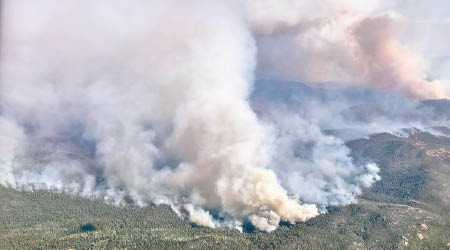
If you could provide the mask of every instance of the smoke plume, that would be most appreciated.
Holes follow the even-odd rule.
[[[434,84],[420,79],[419,64],[411,61],[412,55],[397,41],[391,14],[374,15],[376,2],[361,7],[354,1],[347,1],[340,6],[328,0],[313,4],[303,1],[211,1],[201,0],[135,1],[41,0],[37,1],[5,0],[2,33],[0,140],[0,185],[28,189],[50,189],[80,193],[86,196],[104,197],[107,201],[116,203],[131,202],[141,205],[152,203],[171,205],[176,212],[201,226],[214,227],[227,225],[240,229],[246,220],[262,231],[274,231],[281,221],[292,223],[303,222],[317,215],[326,205],[342,205],[356,202],[356,195],[379,179],[377,166],[372,163],[355,163],[342,139],[323,132],[319,123],[281,104],[267,106],[260,113],[250,100],[254,79],[266,76],[300,80],[313,83],[331,80],[358,83],[378,89],[390,90],[417,98],[438,98],[446,95]]]
[[[398,13],[386,8],[386,4],[382,1],[317,1],[313,3],[306,1],[284,1],[267,0],[263,1],[249,1],[249,17],[255,33],[259,50],[258,59],[259,64],[258,73],[269,78],[281,79],[311,83],[342,82],[366,86],[376,89],[396,92],[413,98],[424,99],[437,99],[448,98],[449,94],[445,92],[445,82],[437,80],[431,81],[424,80],[427,61],[404,45],[401,39],[401,32],[408,21]]]

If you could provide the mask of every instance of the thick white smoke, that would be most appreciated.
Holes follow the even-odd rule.
[[[243,221],[249,221],[260,230],[273,231],[282,220],[292,223],[305,221],[319,214],[319,206],[348,204],[356,201],[355,195],[378,179],[378,168],[372,164],[364,165],[355,164],[343,142],[335,137],[323,134],[317,124],[281,108],[272,110],[263,117],[257,117],[248,102],[256,67],[265,74],[289,78],[293,72],[302,79],[323,81],[308,74],[318,74],[338,80],[346,79],[327,70],[320,71],[323,61],[335,57],[336,68],[352,78],[365,79],[367,84],[374,84],[371,67],[361,76],[353,66],[354,49],[343,41],[345,27],[355,26],[352,38],[361,38],[360,44],[365,44],[361,26],[368,25],[363,21],[353,22],[362,15],[367,17],[375,7],[356,8],[355,0],[341,5],[326,1],[311,5],[305,1],[210,1],[203,0],[135,1],[41,0],[37,1],[5,0],[3,25],[0,136],[0,184],[4,186],[46,188],[75,191],[88,196],[102,196],[111,201],[132,200],[139,204],[166,203],[198,225],[211,227],[230,225],[240,228]],[[391,72],[391,67],[387,67],[389,81],[395,80],[395,87],[387,88],[410,95],[409,79]],[[322,19],[341,26],[330,44],[319,36],[325,24]],[[286,59],[293,67],[278,67],[283,50],[275,46],[284,46],[285,41],[295,53]],[[368,64],[384,60],[370,54],[374,51],[361,46],[362,60]],[[347,20],[346,9],[358,14],[358,18]],[[324,57],[336,45],[340,47],[334,53]],[[414,77],[412,84],[423,86],[422,82]],[[308,41],[299,46],[295,37]],[[425,97],[436,97],[434,90]],[[296,52],[312,53],[304,57]],[[303,67],[312,63],[315,67]]]
[[[371,162],[364,167],[356,166],[350,156],[350,150],[345,146],[343,141],[333,136],[323,134],[318,126],[308,121],[281,108],[275,109],[271,108],[271,118],[277,120],[278,135],[275,143],[276,155],[280,157],[274,157],[270,165],[274,170],[290,192],[295,193],[305,201],[316,204],[325,205],[339,205],[355,203],[356,199],[355,194],[361,194],[363,188],[370,187],[373,183],[380,178],[378,175],[378,167]]]
[[[25,137],[25,136],[21,130],[15,122],[2,117],[0,120],[0,157],[1,155],[0,164],[0,185],[10,185],[15,187],[15,178],[12,171],[14,164],[15,159],[18,155],[21,149],[21,144]]]
[[[269,129],[261,125],[246,100],[251,86],[254,64],[255,46],[250,33],[241,17],[228,4],[220,3],[168,1],[164,3],[137,1],[131,3],[120,1],[110,4],[105,1],[71,1],[67,2],[41,1],[32,4],[28,1],[10,2],[6,3],[2,92],[3,115],[14,120],[19,126],[9,121],[2,122],[2,145],[7,144],[3,152],[2,183],[14,186],[34,185],[60,189],[74,189],[86,194],[103,191],[114,199],[122,193],[144,203],[160,200],[164,197],[171,203],[183,204],[191,219],[200,225],[213,226],[212,217],[200,208],[219,212],[221,216],[240,219],[257,218],[256,226],[264,230],[274,230],[280,220],[292,222],[304,221],[318,214],[314,205],[301,205],[297,199],[291,198],[278,181],[274,172],[268,168],[270,136]],[[278,215],[278,220],[268,222],[267,212]]]

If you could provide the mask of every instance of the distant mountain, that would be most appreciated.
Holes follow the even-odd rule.
[[[405,103],[399,104],[395,106],[390,105],[384,105],[384,103],[376,102],[368,102],[356,105],[350,107],[341,113],[347,118],[357,121],[367,122],[377,117],[384,117],[390,119],[402,119],[405,121],[412,121],[416,120],[419,121],[442,120],[450,120],[450,100],[427,100],[425,101],[417,102],[411,101],[405,105]]]
[[[386,92],[348,85],[330,83],[310,86],[302,83],[292,82],[284,82],[268,80],[255,81],[254,91],[251,97],[252,104],[258,115],[282,105],[287,111],[299,114],[317,122],[322,129],[338,131],[342,133],[359,135],[359,129],[366,127],[378,127],[379,129],[364,132],[369,134],[383,132],[382,126],[389,126],[394,125],[399,128],[419,126],[423,128],[441,126],[445,127],[450,126],[450,100],[429,100],[421,101],[409,99],[405,97]],[[345,136],[345,138],[356,138],[353,136]]]
[[[423,105],[432,109],[433,109],[434,113],[440,115],[447,118],[448,119],[450,119],[450,100],[444,99],[440,100],[427,100],[422,102]]]

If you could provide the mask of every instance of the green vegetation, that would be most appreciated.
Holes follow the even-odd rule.
[[[129,206],[119,207],[107,204],[100,200],[87,199],[72,195],[43,191],[19,191],[8,188],[0,188],[0,249],[199,249],[450,249],[450,210],[449,195],[450,163],[449,159],[450,139],[440,138],[424,133],[420,133],[409,138],[401,138],[386,134],[382,134],[348,143],[357,159],[372,159],[380,165],[382,180],[361,195],[359,204],[342,207],[330,207],[329,212],[304,223],[293,225],[283,225],[273,233],[252,232],[242,233],[227,228],[213,229],[199,227],[179,218],[166,206],[148,206],[144,208]]]

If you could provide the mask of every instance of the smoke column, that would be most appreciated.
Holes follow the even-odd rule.
[[[426,72],[426,60],[403,44],[400,33],[409,21],[394,10],[388,9],[389,5],[380,0],[362,1],[347,0],[338,2],[323,0],[312,3],[307,1],[285,1],[265,0],[263,1],[247,1],[248,11],[248,16],[256,36],[259,50],[258,59],[259,64],[258,73],[269,78],[292,80],[310,83],[343,82],[361,85],[376,89],[396,92],[413,98],[424,99],[448,99],[449,93],[444,92],[446,83],[438,80],[428,81],[422,79]]]
[[[321,80],[310,76],[318,70],[307,65],[322,67],[323,58],[315,57],[331,49],[310,47],[293,39],[307,29],[306,37],[319,42],[323,40],[308,32],[322,28],[324,19],[332,22],[343,10],[326,1],[311,5],[301,0],[296,8],[320,10],[315,16],[302,19],[294,12],[279,16],[293,1],[175,1],[106,1],[6,0],[4,8],[3,44],[0,131],[0,184],[4,186],[76,192],[88,196],[104,197],[108,201],[117,203],[132,201],[140,205],[152,203],[171,205],[176,212],[199,225],[213,227],[228,225],[239,229],[245,220],[263,231],[274,231],[281,221],[292,223],[305,221],[319,214],[320,208],[327,205],[341,205],[356,202],[355,196],[379,178],[376,164],[354,164],[348,149],[340,139],[322,133],[316,124],[280,107],[269,111],[265,118],[256,116],[249,103],[255,69],[258,73],[270,64],[277,65],[276,45],[286,42],[293,51],[312,51],[312,55],[286,57],[290,64],[308,68],[293,72],[292,67],[267,69],[267,73],[280,78],[295,75],[296,79]],[[371,65],[391,59],[398,64],[403,62],[403,54],[390,47],[397,45],[393,37],[373,41],[384,45],[367,44],[365,32],[367,26],[386,25],[383,15],[361,19],[359,15],[368,15],[369,11],[358,10],[358,18],[343,22],[354,28],[349,39],[361,46],[356,49],[344,42],[335,59],[341,71],[360,79],[370,86],[396,91],[419,98],[444,96],[435,87],[421,80],[393,72],[397,67],[385,67],[387,77],[379,80]],[[367,71],[361,77],[351,66],[363,61]],[[341,75],[326,71],[324,75],[346,81]],[[343,5],[353,11],[353,0]],[[278,12],[264,12],[271,6]],[[418,86],[428,91],[412,91]],[[336,43],[340,44],[341,34],[337,34]],[[372,55],[379,52],[387,57]]]

